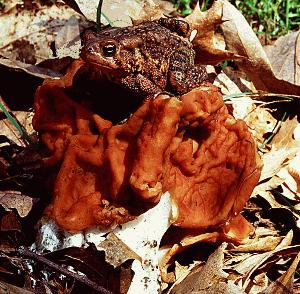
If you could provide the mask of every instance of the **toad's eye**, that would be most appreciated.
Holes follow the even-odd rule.
[[[114,44],[107,44],[105,45],[104,45],[102,49],[105,56],[110,57],[112,57],[116,52],[116,45]]]

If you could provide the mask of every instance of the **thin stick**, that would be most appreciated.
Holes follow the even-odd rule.
[[[92,281],[86,277],[85,276],[81,276],[66,269],[51,261],[46,258],[31,251],[25,247],[24,246],[20,246],[17,250],[18,253],[22,256],[29,258],[47,265],[48,266],[63,274],[67,276],[69,276],[95,290],[99,291],[100,293],[107,294],[112,294],[114,293],[110,291]]]

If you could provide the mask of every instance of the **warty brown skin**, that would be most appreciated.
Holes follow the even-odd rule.
[[[86,31],[84,39],[84,45],[81,54],[82,59],[92,67],[97,66],[112,81],[121,85],[138,95],[146,97],[166,91],[176,94],[183,94],[200,85],[203,81],[207,79],[205,68],[194,64],[195,53],[192,46],[187,37],[189,33],[189,26],[186,22],[172,18],[162,18],[155,21],[150,21],[144,22],[138,25],[121,28],[109,28],[96,33],[91,31]]]

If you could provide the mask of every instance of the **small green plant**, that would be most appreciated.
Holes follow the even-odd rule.
[[[300,23],[300,4],[299,0],[242,0],[244,1],[236,0],[231,0],[232,4],[234,4],[248,20],[254,30],[258,35],[265,34],[269,39],[283,35],[292,30],[298,30]]]
[[[190,14],[192,11],[191,6],[191,2],[192,4],[193,0],[171,0],[171,1],[177,8],[178,12],[184,16]]]
[[[5,8],[5,0],[0,0],[0,10]]]
[[[273,39],[285,34],[292,30],[298,30],[300,25],[300,0],[228,0],[234,5],[235,5],[246,18],[257,35],[265,35],[267,40]],[[196,2],[193,0],[168,0],[174,3],[180,14],[186,15],[192,12],[191,7]],[[199,3],[201,4],[202,10],[206,10],[208,5],[212,4],[213,0],[200,0]]]

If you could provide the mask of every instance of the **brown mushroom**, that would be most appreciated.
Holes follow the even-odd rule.
[[[158,202],[163,192],[170,191],[178,206],[179,214],[176,225],[183,228],[196,229],[200,231],[211,230],[220,231],[225,236],[239,240],[249,233],[249,226],[245,225],[242,231],[236,228],[234,220],[239,214],[249,197],[260,176],[260,166],[256,151],[255,143],[244,122],[240,120],[236,120],[228,113],[218,89],[210,84],[205,84],[184,95],[179,99],[165,95],[159,95],[156,99],[146,102],[124,123],[115,126],[71,99],[66,93],[63,81],[47,81],[36,91],[34,126],[40,133],[50,155],[45,161],[46,166],[62,161],[55,183],[53,204],[51,206],[51,215],[64,230],[75,231],[85,229],[94,225],[107,226],[114,222],[123,223],[133,218],[136,214],[136,209],[146,203],[154,204]]]

